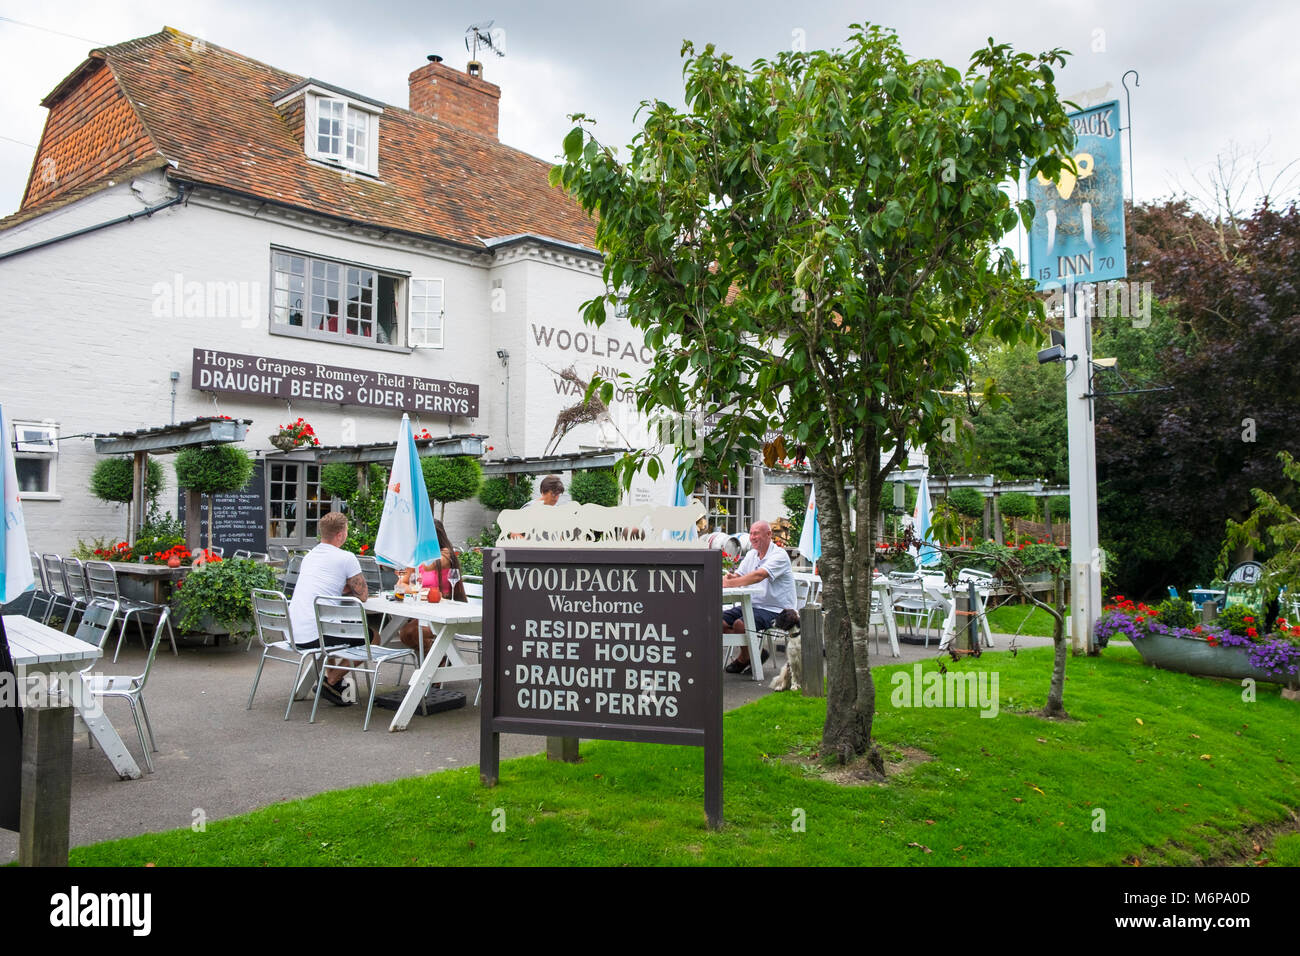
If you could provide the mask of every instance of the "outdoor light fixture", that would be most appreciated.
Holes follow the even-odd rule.
[[[1037,360],[1040,365],[1064,361],[1067,357],[1065,353],[1065,349],[1063,345],[1055,345],[1038,351],[1037,356]],[[1070,359],[1074,361],[1077,357],[1071,356]]]
[[[498,358],[503,364],[508,364],[509,358],[509,350],[499,349],[495,352]]]

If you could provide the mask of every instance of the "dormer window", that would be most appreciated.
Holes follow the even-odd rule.
[[[305,89],[304,145],[307,157],[325,163],[341,166],[371,175],[378,175],[377,149],[379,120],[383,109],[378,105],[353,98],[311,83]]]

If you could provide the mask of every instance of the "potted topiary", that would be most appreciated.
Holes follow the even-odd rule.
[[[131,458],[114,456],[100,459],[92,472],[90,483],[92,494],[104,501],[115,503],[129,503],[134,495],[134,464]],[[152,502],[161,493],[164,482],[163,468],[156,459],[149,457],[145,482],[145,502]]]
[[[247,485],[254,471],[254,462],[245,452],[228,444],[187,448],[178,453],[174,463],[179,487],[209,496],[207,547],[213,548],[213,521],[215,510],[214,494],[238,492]]]

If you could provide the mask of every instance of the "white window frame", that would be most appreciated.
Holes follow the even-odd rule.
[[[378,175],[377,157],[379,116],[383,110],[327,91],[308,89],[305,100],[304,143],[306,156],[321,162],[353,169],[374,176]],[[321,151],[319,144],[319,123],[322,105],[341,104],[342,110],[338,133],[338,151]],[[363,155],[348,158],[350,130],[360,128],[364,133]]]
[[[409,297],[410,277],[403,273],[366,264],[341,260],[272,245],[270,267],[270,303],[269,329],[272,334],[280,334],[369,348],[407,350],[400,338],[408,320],[402,310]],[[354,273],[371,273],[375,279],[370,302],[371,336],[349,333],[347,329],[349,320],[361,321],[361,316],[349,317],[346,296]],[[380,342],[380,286],[383,279],[394,282],[393,299],[396,313],[392,328],[393,341]],[[336,289],[337,329],[313,329],[313,309],[319,300],[330,302],[329,292],[331,287]],[[303,259],[302,290],[293,289],[290,280],[296,273],[279,270],[279,258]],[[337,279],[326,278],[319,281],[313,266],[317,264],[336,267]],[[302,325],[291,325],[289,319],[296,313],[301,314]],[[324,282],[325,295],[318,294],[318,281]]]
[[[48,421],[30,421],[16,420],[13,422],[14,434],[15,460],[34,460],[46,462],[47,468],[46,473],[47,479],[45,491],[19,491],[22,500],[61,500],[57,488],[58,434],[59,427],[57,423]],[[37,440],[23,434],[24,430],[34,430],[46,436]]]
[[[445,343],[445,282],[443,278],[412,277],[408,282],[407,341],[412,348],[443,348]],[[437,300],[436,330],[433,325],[431,306],[435,287]],[[425,299],[424,308],[417,308],[417,299]]]

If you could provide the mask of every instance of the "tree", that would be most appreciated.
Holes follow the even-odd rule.
[[[789,485],[782,490],[782,502],[787,512],[786,516],[790,523],[790,534],[793,541],[798,543],[802,533],[803,523],[807,510],[807,485]]]
[[[178,485],[182,488],[209,496],[207,548],[211,549],[213,545],[213,521],[215,513],[215,502],[212,496],[223,493],[230,493],[242,490],[251,478],[254,470],[254,462],[246,453],[230,444],[185,448],[176,455],[175,467]]]
[[[90,489],[96,497],[107,502],[128,503],[134,496],[134,463],[132,457],[104,457],[97,462],[90,479]],[[153,504],[161,493],[165,479],[162,464],[150,456],[148,460],[145,481],[145,497],[149,512],[153,512]]]
[[[490,511],[497,511],[522,508],[532,499],[533,486],[531,477],[526,475],[498,475],[484,480],[479,491],[478,497],[481,504]]]
[[[445,503],[471,499],[478,494],[482,481],[482,471],[478,460],[471,456],[433,456],[420,458],[428,494],[431,500],[441,504],[439,519],[445,518]]]
[[[357,467],[353,465],[344,463],[330,463],[322,466],[320,473],[320,486],[322,491],[331,498],[336,498],[347,502],[358,489],[358,480]]]
[[[620,489],[616,475],[612,469],[604,468],[573,472],[569,487],[569,492],[572,499],[581,504],[591,503],[612,507],[618,504],[620,496]]]
[[[1180,200],[1131,210],[1129,236],[1131,270],[1135,279],[1150,281],[1159,301],[1149,326],[1121,316],[1098,321],[1097,341],[1104,354],[1119,356],[1119,368],[1129,381],[1173,386],[1171,390],[1096,401],[1099,510],[1103,543],[1117,554],[1117,586],[1126,594],[1137,596],[1210,578],[1226,520],[1243,521],[1254,506],[1253,488],[1275,495],[1286,493],[1289,482],[1276,466],[1278,452],[1294,448],[1295,395],[1300,391],[1300,290],[1293,278],[1300,273],[1300,213],[1294,205],[1278,211],[1265,203],[1235,229],[1221,233]]]
[[[822,751],[843,761],[864,753],[878,771],[884,766],[870,738],[876,696],[868,664],[873,535],[850,533],[850,488],[859,529],[873,528],[885,475],[903,461],[906,448],[930,445],[952,413],[951,400],[938,392],[966,379],[972,343],[989,334],[1010,342],[1026,335],[1043,310],[1010,253],[997,245],[1006,231],[1032,219],[1031,203],[1013,205],[999,184],[1016,178],[1026,156],[1030,175],[1056,176],[1074,136],[1054,90],[1052,67],[1065,61],[1056,49],[1036,57],[993,43],[975,53],[965,74],[934,60],[909,60],[888,30],[858,26],[845,51],[784,52],[744,70],[709,45],[700,53],[685,43],[685,113],[662,102],[642,104],[647,114],[626,162],[594,139],[583,121],[565,137],[565,162],[551,173],[596,219],[608,293],[585,305],[586,320],[600,326],[614,300],[626,294],[628,316],[656,357],[636,389],[638,410],[709,416],[713,427],[681,469],[687,481],[722,476],[758,457],[769,427],[807,449],[822,527],[829,686]],[[619,462],[626,484],[642,465],[653,479],[660,469],[655,451],[646,449]],[[614,383],[592,382],[606,402]]]

